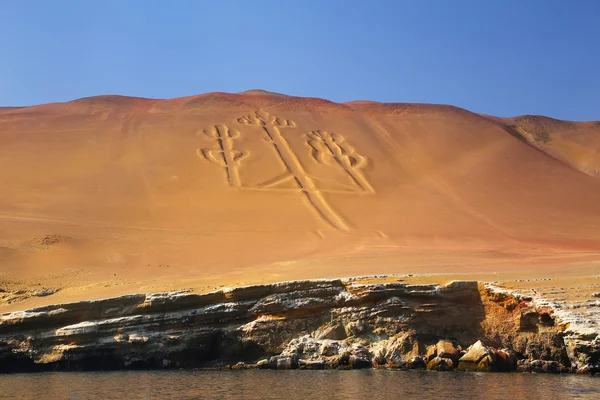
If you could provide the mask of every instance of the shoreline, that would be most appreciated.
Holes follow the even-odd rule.
[[[201,294],[185,291],[138,294],[103,299],[51,305],[0,314],[0,372],[25,372],[63,370],[164,369],[215,367],[222,369],[350,369],[369,368],[451,370],[597,373],[600,369],[600,341],[597,322],[577,310],[565,308],[540,296],[531,296],[478,281],[453,281],[446,284],[406,284],[396,276],[379,275],[339,279],[304,280],[228,288]]]

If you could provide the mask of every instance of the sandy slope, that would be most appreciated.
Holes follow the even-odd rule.
[[[339,104],[320,99],[299,98],[254,91],[241,94],[214,93],[168,100],[104,96],[23,108],[0,108],[0,288],[56,287],[65,289],[53,296],[31,300],[38,302],[112,295],[135,291],[186,287],[207,288],[223,284],[379,273],[510,274],[506,280],[526,272],[539,275],[578,271],[578,276],[600,275],[600,124],[564,122],[542,117],[495,118],[448,106],[359,102]]]

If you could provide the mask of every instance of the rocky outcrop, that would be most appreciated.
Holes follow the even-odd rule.
[[[130,295],[116,298],[54,305],[0,315],[0,371],[14,371],[209,367],[291,369],[424,368],[439,370],[582,372],[595,373],[598,369],[598,335],[573,340],[570,328],[557,317],[551,307],[533,299],[474,282],[452,282],[446,285],[409,285],[397,282],[365,283],[358,279],[300,281],[236,288],[204,294],[181,292]]]
[[[496,359],[494,351],[486,346],[480,340],[468,348],[466,353],[459,360],[458,369],[463,370],[483,371],[487,372],[491,371],[492,367],[495,363]]]

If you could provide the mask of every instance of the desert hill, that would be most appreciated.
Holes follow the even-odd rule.
[[[340,104],[321,99],[295,97],[255,90],[239,94],[213,93],[167,100],[106,96],[28,107],[0,108],[0,281],[7,286],[87,287],[78,297],[169,287],[230,284],[252,281],[384,273],[496,273],[508,270],[556,270],[585,266],[597,269],[600,258],[600,122],[571,122],[531,116],[504,119],[477,114],[451,106],[360,101]]]

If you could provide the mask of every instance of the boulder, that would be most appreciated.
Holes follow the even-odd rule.
[[[246,369],[249,367],[243,362],[239,362],[234,365],[231,366],[231,369],[237,370]]]
[[[324,340],[319,342],[319,348],[317,353],[322,356],[328,357],[338,355],[345,351],[349,348],[349,344],[344,341]]]
[[[577,374],[595,375],[598,376],[600,375],[600,363],[595,364],[597,365],[588,364],[580,367],[576,367],[572,369],[572,372],[574,372]]]
[[[327,357],[337,355],[339,350],[339,345],[338,345],[331,343],[323,343],[321,346],[320,350],[320,354],[323,356]]]
[[[493,350],[486,346],[480,341],[478,341],[468,348],[467,353],[460,357],[457,369],[465,371],[491,371],[494,365],[496,355]]]
[[[436,357],[432,358],[427,364],[426,368],[429,370],[440,371],[449,371],[453,369],[453,365],[454,365],[452,360],[448,358]]]
[[[297,355],[291,355],[289,356],[274,356],[269,359],[269,367],[272,369],[294,369],[298,368],[298,359]]]
[[[298,360],[297,356],[293,355],[289,356],[282,356],[278,357],[277,362],[277,369],[294,369],[298,368]]]
[[[371,347],[371,351],[374,367],[401,368],[405,367],[408,361],[414,357],[418,357],[425,352],[424,346],[415,339],[411,333],[402,333],[385,340],[378,342]]]
[[[319,340],[307,335],[291,340],[278,357],[295,357],[296,359],[311,360],[322,360],[328,363],[334,363],[343,353],[348,352],[349,354],[343,357],[341,363],[347,365],[351,354],[371,360],[371,355],[368,348],[361,344],[357,343],[350,344],[347,340],[337,340],[325,339]]]
[[[454,365],[456,365],[460,357],[460,351],[456,348],[452,342],[445,340],[440,340],[434,345],[428,347],[427,352],[425,357],[425,361],[428,362],[436,357],[447,358],[452,360]]]
[[[359,369],[370,368],[373,366],[371,362],[368,358],[361,356],[352,354],[349,358],[349,365],[351,369]]]
[[[443,358],[451,359],[454,365],[457,364],[460,357],[460,353],[458,349],[454,345],[451,341],[441,340],[436,344],[437,356]]]
[[[482,359],[481,359],[477,365],[477,366],[476,370],[480,372],[491,372],[493,367],[493,360],[491,355],[487,355]]]
[[[268,359],[264,359],[257,362],[256,367],[260,369],[268,369],[269,367],[269,361]]]
[[[332,326],[325,326],[320,328],[313,332],[313,337],[317,340],[329,339],[332,340],[342,340],[346,338],[346,332],[343,325],[339,324],[336,324]]]
[[[345,350],[341,352],[338,357],[338,365],[340,366],[349,365],[350,359],[350,358],[352,354],[349,350]]]
[[[422,357],[418,356],[415,356],[408,360],[406,364],[406,368],[411,369],[421,369],[426,367],[426,365]]]
[[[310,360],[300,359],[298,362],[298,368],[300,369],[315,370],[320,370],[325,368],[325,362],[322,360]]]
[[[424,359],[425,362],[427,363],[434,359],[437,355],[437,350],[435,345],[430,345],[432,346],[428,346],[427,349]]]
[[[356,343],[352,344],[351,349],[352,354],[362,358],[371,359],[371,354],[368,348],[363,345],[364,344],[362,344]]]
[[[272,356],[274,357],[270,357],[268,363],[268,367],[271,369],[277,369],[277,366],[278,356]]]

